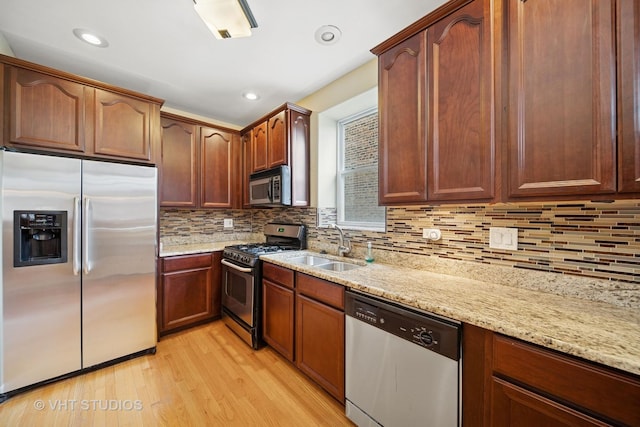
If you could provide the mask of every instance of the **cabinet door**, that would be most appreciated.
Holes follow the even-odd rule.
[[[618,191],[623,192],[640,192],[640,3],[636,0],[619,0],[617,4],[618,40],[618,89],[619,101],[618,134],[619,140],[618,144],[619,152],[618,162],[619,178],[619,184]]]
[[[290,130],[290,139],[289,143],[290,155],[291,182],[292,188],[292,206],[309,206],[310,202],[309,158],[310,142],[310,118],[308,114],[304,114],[294,110],[289,110]]]
[[[85,150],[85,117],[87,105],[86,100],[93,90],[77,83],[24,69],[7,66],[9,83],[9,103],[7,112],[9,117],[9,143],[34,148],[40,148],[71,151],[81,153]]]
[[[197,135],[197,126],[171,119],[162,118],[161,159],[160,175],[161,179],[160,190],[160,206],[187,207],[197,208],[197,166],[198,162],[197,151],[198,142]]]
[[[293,290],[280,286],[269,280],[263,278],[263,311],[262,315],[263,327],[263,340],[290,361],[294,361],[294,294]]]
[[[222,284],[222,267],[221,263],[223,251],[217,251],[212,254],[212,265],[211,272],[212,276],[211,283],[211,298],[212,304],[211,317],[221,317]]]
[[[285,110],[269,118],[268,123],[268,147],[267,151],[268,159],[268,169],[278,166],[288,164],[288,146],[287,123],[287,111]]]
[[[381,100],[379,146],[379,204],[415,203],[425,201],[427,197],[426,158],[427,153],[425,125],[426,43],[426,32],[421,32],[379,56],[379,90]]]
[[[213,318],[215,314],[213,306],[212,283],[212,271],[209,258],[209,266],[175,271],[162,274],[162,312],[161,333],[174,329],[187,326]],[[202,254],[196,257],[203,258]]]
[[[241,136],[242,152],[242,208],[250,208],[249,179],[251,172],[252,174],[251,153],[251,145],[252,131],[249,131]]]
[[[509,197],[534,196],[578,196],[612,192],[616,191],[615,156],[615,59],[613,2],[597,0],[538,0],[534,1],[508,0],[507,17],[508,104],[507,121],[508,125]]]
[[[344,347],[345,331],[344,312],[333,308],[297,293],[296,298],[296,364],[299,369],[319,384],[340,402],[344,402],[345,385],[344,370]]]
[[[491,426],[500,427],[516,426],[523,427],[554,427],[605,426],[609,425],[565,406],[503,380],[494,377],[492,383]]]
[[[427,36],[428,46],[427,70],[429,86],[428,127],[428,154],[427,179],[429,200],[459,200],[490,199],[494,197],[495,161],[495,145],[493,127],[493,101],[490,2],[486,0],[476,0],[429,27]]]
[[[251,153],[252,163],[252,172],[256,172],[267,169],[268,165],[267,150],[267,132],[268,124],[266,121],[254,127],[252,134],[252,149]]]
[[[239,172],[235,160],[234,135],[230,132],[226,132],[213,128],[201,127],[200,134],[201,166],[201,208],[234,208],[235,184],[234,175]]]
[[[95,155],[100,155],[147,161],[151,160],[151,136],[150,127],[152,114],[156,113],[156,107],[147,102],[96,88],[94,107],[95,113],[93,126],[95,135],[93,151]]]

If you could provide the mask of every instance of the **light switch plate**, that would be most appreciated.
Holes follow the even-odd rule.
[[[233,219],[225,218],[224,221],[224,228],[233,228]]]
[[[498,249],[511,250],[515,251],[518,250],[518,228],[490,227],[489,232],[489,247],[493,249]]]

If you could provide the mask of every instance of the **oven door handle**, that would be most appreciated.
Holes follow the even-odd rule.
[[[222,264],[239,271],[245,273],[252,273],[253,269],[251,268],[246,268],[238,266],[234,264],[223,259],[221,261]]]

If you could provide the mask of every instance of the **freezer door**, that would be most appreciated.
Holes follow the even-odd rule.
[[[74,275],[74,253],[80,251],[73,230],[79,231],[79,219],[76,215],[79,208],[80,193],[81,161],[76,159],[0,151],[0,174],[2,229],[2,272],[0,276],[0,312],[1,316],[0,333],[0,393],[4,393],[81,369],[81,351],[80,274]],[[14,210],[28,210],[67,211],[67,262],[63,263],[14,267]]]
[[[83,368],[89,367],[156,346],[156,289],[155,284],[157,216],[157,168],[89,161],[83,161],[83,274],[82,312]]]

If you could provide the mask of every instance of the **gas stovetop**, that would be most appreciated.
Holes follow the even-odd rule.
[[[252,267],[258,262],[259,256],[267,254],[290,250],[300,250],[306,248],[306,229],[304,225],[284,224],[270,223],[265,226],[266,243],[245,244],[229,246],[224,249],[223,253],[223,257],[234,261],[239,264]]]
[[[288,250],[299,250],[299,246],[293,246],[275,245],[267,243],[257,243],[259,244],[236,245],[226,247],[223,252],[223,257],[248,266],[254,266],[260,255],[275,253]]]

